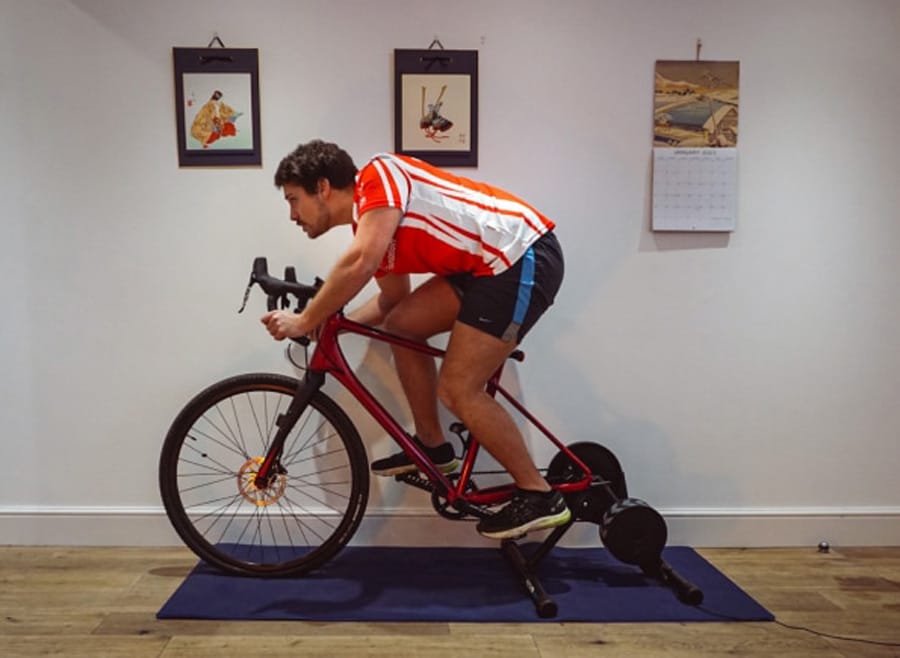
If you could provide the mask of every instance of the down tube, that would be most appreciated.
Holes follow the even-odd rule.
[[[453,503],[457,495],[451,483],[444,474],[437,469],[424,453],[409,437],[406,431],[358,379],[349,366],[341,350],[337,348],[331,352],[330,357],[334,362],[328,370],[331,375],[351,393],[376,421],[406,452],[412,456],[417,465],[437,487],[444,488],[439,493]]]

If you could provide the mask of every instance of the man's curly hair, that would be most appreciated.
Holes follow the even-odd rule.
[[[357,168],[348,153],[335,144],[316,139],[305,144],[301,144],[281,161],[274,177],[275,186],[280,188],[287,184],[300,185],[309,195],[317,192],[319,179],[327,179],[333,188],[344,189],[354,184]]]

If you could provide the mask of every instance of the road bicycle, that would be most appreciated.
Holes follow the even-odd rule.
[[[339,337],[348,333],[442,358],[444,350],[349,320],[340,310],[323,322],[301,379],[270,373],[242,374],[214,383],[191,399],[173,421],[162,447],[159,465],[159,485],[166,512],[180,538],[201,559],[229,574],[262,577],[302,576],[335,557],[357,531],[366,509],[369,491],[369,465],[363,442],[348,414],[321,389],[328,374],[340,383],[409,456],[419,471],[395,476],[396,480],[430,493],[432,506],[439,516],[455,521],[481,519],[511,498],[515,490],[513,479],[481,488],[475,478],[485,473],[475,470],[481,444],[460,422],[449,428],[459,438],[459,472],[444,474],[355,374],[342,351]],[[558,611],[536,574],[540,563],[576,521],[598,524],[600,539],[613,556],[672,587],[682,601],[695,606],[702,602],[703,592],[675,572],[661,557],[668,533],[664,518],[646,502],[628,495],[624,472],[611,450],[591,441],[565,445],[501,384],[502,366],[487,382],[488,394],[501,397],[559,450],[543,472],[548,483],[563,494],[573,514],[569,523],[548,531],[539,545],[526,556],[515,539],[501,540],[500,549],[532,599],[540,617],[554,617]],[[267,307],[302,310],[323,284],[318,278],[312,286],[298,282],[293,268],[286,268],[284,278],[270,276],[265,258],[256,258],[240,311],[244,311],[253,285],[259,285],[267,296]],[[521,362],[525,355],[518,349],[509,357]],[[295,339],[308,348],[309,340]]]

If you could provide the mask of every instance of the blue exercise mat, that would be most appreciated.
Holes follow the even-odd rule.
[[[663,558],[681,575],[704,591],[703,605],[696,607],[681,603],[671,589],[643,575],[638,568],[619,562],[603,548],[580,549],[556,547],[540,564],[536,572],[547,593],[558,603],[558,616],[542,621],[518,577],[497,548],[460,548],[348,547],[322,568],[301,578],[269,579],[227,576],[201,561],[156,615],[161,619],[280,620],[337,621],[526,622],[544,621],[620,622],[771,621],[773,616],[690,547],[666,547]],[[526,556],[531,546],[521,547]]]

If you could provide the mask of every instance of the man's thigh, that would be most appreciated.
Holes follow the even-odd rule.
[[[442,277],[434,276],[417,287],[391,310],[386,320],[386,326],[389,331],[403,335],[425,338],[451,330],[460,308],[460,299],[453,287]]]
[[[516,342],[503,340],[462,322],[456,322],[452,329],[448,344],[446,355],[441,366],[441,377],[446,383],[453,382],[458,387],[472,391],[483,389],[486,382],[516,347]]]

